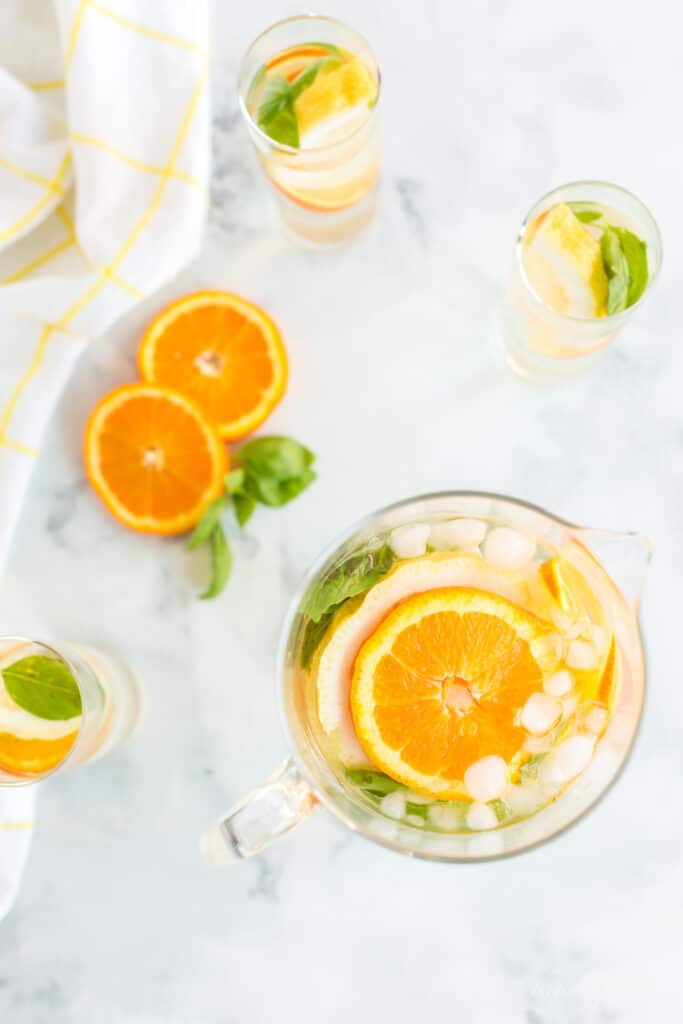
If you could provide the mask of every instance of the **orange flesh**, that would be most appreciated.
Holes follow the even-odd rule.
[[[385,744],[393,750],[400,750],[403,762],[422,773],[450,780],[462,779],[467,767],[480,758],[494,753],[508,760],[521,748],[526,732],[515,723],[515,716],[530,694],[542,686],[542,673],[527,643],[510,626],[493,615],[477,612],[460,614],[449,611],[428,615],[399,634],[389,653],[380,659],[375,673],[373,692],[376,725]]]
[[[204,306],[180,316],[166,327],[162,341],[157,343],[154,361],[155,378],[169,386],[177,388],[195,399],[212,421],[219,424],[243,416],[261,402],[272,381],[272,366],[268,347],[259,327],[238,312],[225,306]]]
[[[121,497],[133,515],[163,519],[190,511],[196,506],[213,474],[213,463],[203,443],[203,437],[192,418],[179,406],[142,395],[113,409],[107,419],[106,427],[100,438],[100,466],[112,491]],[[145,469],[145,460],[155,458],[155,452],[163,463],[159,466],[152,464]]]
[[[25,774],[42,774],[52,769],[64,759],[73,746],[78,734],[77,730],[67,735],[55,740],[22,739],[7,733],[0,733],[0,768],[10,773]]]
[[[291,62],[293,66],[283,73],[284,77],[290,82],[313,61],[321,58],[334,56],[330,51],[322,47],[308,44],[285,50],[266,63],[266,70],[269,74],[274,72],[281,73],[280,69],[282,65],[286,65]]]

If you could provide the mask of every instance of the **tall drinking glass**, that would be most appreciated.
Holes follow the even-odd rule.
[[[380,74],[374,54],[366,40],[356,31],[333,18],[306,15],[283,20],[262,33],[250,46],[242,62],[238,81],[240,105],[259,159],[286,227],[300,240],[318,247],[338,245],[354,234],[368,222],[376,209],[380,163],[378,116]]]
[[[41,780],[66,767],[72,767],[103,756],[126,739],[134,727],[138,717],[140,702],[139,690],[132,674],[123,664],[109,655],[93,648],[62,642],[54,645],[19,637],[0,637],[0,785],[8,786],[25,784]]]
[[[659,272],[662,256],[660,232],[652,214],[636,196],[615,185],[597,181],[581,181],[562,186],[548,193],[533,206],[521,226],[518,234],[514,264],[505,299],[502,318],[502,333],[508,361],[514,370],[524,376],[565,377],[590,367],[600,351],[612,343],[649,294]],[[646,245],[648,280],[646,289],[633,305],[611,315],[584,317],[557,311],[538,295],[529,278],[525,247],[540,218],[559,204],[565,204],[587,218],[584,225],[599,238],[601,224],[608,220],[611,225],[630,231]]]

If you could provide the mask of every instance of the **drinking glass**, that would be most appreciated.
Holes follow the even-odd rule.
[[[661,265],[662,247],[659,229],[650,211],[635,195],[613,184],[588,180],[566,184],[546,194],[534,205],[521,225],[517,239],[514,264],[504,301],[502,317],[502,334],[509,364],[520,375],[530,377],[566,377],[588,368],[593,364],[598,353],[612,343],[649,294],[655,282]],[[647,245],[649,280],[644,293],[633,306],[609,316],[588,318],[568,315],[552,309],[536,295],[526,275],[523,260],[523,243],[528,227],[539,215],[558,204],[574,202],[590,203],[612,209]]]
[[[127,738],[136,724],[140,708],[140,694],[135,678],[125,665],[109,654],[94,648],[65,642],[55,644],[18,637],[1,637],[0,642],[0,785],[11,786],[39,781],[59,771],[102,757]]]
[[[284,224],[298,240],[317,247],[338,245],[360,230],[371,218],[377,206],[380,154],[378,112],[380,74],[375,57],[367,41],[357,32],[336,19],[314,15],[304,15],[280,21],[265,31],[252,43],[242,61],[238,82],[240,106],[259,160],[267,178]],[[299,149],[274,141],[260,128],[249,111],[248,95],[256,74],[282,51],[292,47],[313,43],[331,44],[359,56],[370,70],[377,82],[377,96],[363,123],[342,140],[315,148]]]

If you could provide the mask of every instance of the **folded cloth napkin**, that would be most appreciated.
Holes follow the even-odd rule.
[[[3,0],[0,4],[0,565],[3,560],[51,410],[83,348],[136,302],[149,295],[197,252],[205,216],[209,154],[207,11],[205,1],[147,0]],[[0,919],[12,905],[30,842],[34,787],[0,788]]]

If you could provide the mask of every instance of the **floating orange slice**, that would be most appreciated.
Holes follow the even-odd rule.
[[[0,769],[21,774],[41,774],[50,770],[60,763],[67,755],[73,746],[78,734],[78,729],[58,739],[21,738],[5,732],[0,732]]]
[[[195,526],[209,503],[223,492],[228,460],[225,446],[194,402],[171,389],[149,384],[135,384],[119,388],[103,398],[93,411],[87,425],[85,439],[85,464],[91,484],[111,513],[125,525],[137,531],[161,534],[178,534]]]
[[[237,295],[220,291],[202,291],[178,300],[161,313],[149,326],[141,342],[138,354],[140,373],[144,380],[174,388],[193,399],[225,440],[236,440],[253,431],[265,420],[283,395],[287,378],[287,358],[278,328],[263,310]]]
[[[438,799],[466,798],[463,780],[466,768],[484,756],[497,755],[509,762],[521,748],[526,736],[517,715],[531,693],[541,688],[543,675],[539,660],[550,626],[499,595],[463,588],[445,588],[416,595],[395,608],[363,646],[357,656],[351,692],[351,709],[358,737],[373,765],[416,791]]]

